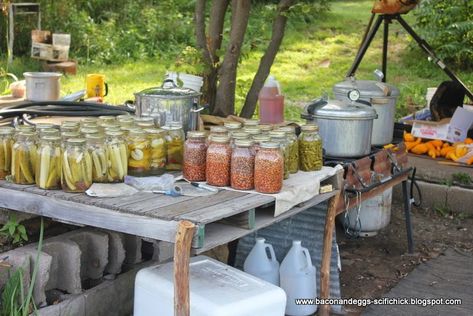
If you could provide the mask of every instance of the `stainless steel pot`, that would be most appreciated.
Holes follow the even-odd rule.
[[[358,157],[366,155],[371,152],[371,139],[373,124],[373,120],[378,116],[372,107],[363,104],[338,100],[332,100],[318,99],[306,106],[302,117],[311,123],[316,123],[319,127],[319,132],[323,142],[323,147],[327,156],[334,157]]]
[[[358,99],[366,102],[370,102],[378,115],[378,118],[374,120],[373,126],[372,143],[374,145],[384,145],[392,142],[394,126],[396,102],[400,95],[400,91],[394,86],[379,81],[361,80],[356,80],[353,78],[349,78],[342,82],[335,84],[333,88],[333,92],[336,99],[343,100],[347,100]]]
[[[60,95],[60,78],[63,74],[51,72],[25,72],[23,74],[25,78],[26,86],[26,99],[30,101],[55,101],[59,99]]]
[[[169,79],[164,81],[162,86],[160,87],[149,88],[135,94],[135,105],[136,115],[141,116],[155,116],[159,113],[161,126],[171,121],[181,122],[185,131],[188,131],[193,123],[190,123],[191,118],[190,111],[196,111],[194,104],[197,104],[201,93],[190,89],[181,88],[176,86],[173,81]],[[194,116],[191,117],[195,120]]]

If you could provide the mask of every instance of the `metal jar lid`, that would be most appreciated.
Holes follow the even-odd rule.
[[[333,100],[329,100],[319,99],[308,105],[305,108],[306,115],[310,116],[312,118],[330,119],[339,120],[371,120],[377,118],[376,111],[372,107],[359,103],[347,101]]]
[[[370,80],[357,80],[353,78],[347,78],[347,79],[334,85],[333,88],[333,92],[335,95],[339,94],[348,95],[349,92],[353,90],[359,90],[361,98],[382,97],[398,97],[400,94],[400,90],[393,85],[386,83],[378,81]]]

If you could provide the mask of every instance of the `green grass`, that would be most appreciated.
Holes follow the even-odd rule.
[[[326,92],[331,93],[332,86],[343,79],[354,58],[370,15],[373,0],[361,1],[333,1],[331,11],[320,16],[315,23],[304,25],[300,23],[289,24],[282,46],[271,71],[280,82],[286,98],[286,118],[300,120],[299,115],[304,104]],[[389,61],[387,75],[388,81],[401,89],[401,98],[398,104],[397,117],[424,106],[423,100],[427,87],[436,86],[443,80],[448,80],[447,76],[433,64],[428,63],[426,56],[417,48],[412,50],[407,47],[412,40],[397,23],[393,23],[390,28]],[[169,60],[162,59],[131,61],[123,65],[80,65],[78,75],[66,77],[62,81],[63,95],[85,88],[85,74],[90,73],[102,73],[106,75],[110,90],[107,102],[114,103],[122,103],[126,100],[133,99],[133,93],[148,87],[159,85],[168,66],[174,62],[170,56]],[[241,107],[263,51],[252,51],[240,64],[238,73],[236,105],[238,111]],[[372,72],[377,68],[381,68],[381,56],[382,32],[380,31],[365,57],[357,73],[357,79],[373,79]],[[21,57],[10,70],[20,75],[26,69],[39,69],[38,63]],[[473,73],[469,71],[457,71],[457,75],[469,86],[473,86]],[[318,65],[325,60],[330,60],[330,65],[327,69]],[[412,13],[404,17],[413,25],[414,23]]]

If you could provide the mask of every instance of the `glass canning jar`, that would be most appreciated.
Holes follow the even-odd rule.
[[[259,125],[259,120],[253,119],[246,119],[243,124],[244,127],[251,126],[255,126]]]
[[[100,125],[104,123],[115,123],[116,121],[116,117],[114,116],[99,116],[97,122],[98,125]]]
[[[228,130],[226,127],[222,126],[211,126],[209,135],[212,136],[227,136],[229,135]]]
[[[270,139],[269,135],[255,135],[253,136],[252,137],[253,143],[251,147],[251,148],[254,154],[256,154],[259,149],[262,142],[269,142],[270,140]]]
[[[232,149],[230,145],[228,136],[213,136],[210,141],[206,156],[206,179],[208,184],[216,186],[226,186],[230,185],[230,175],[231,161]]]
[[[105,145],[105,140],[103,135],[99,134],[88,134],[85,136],[86,140],[86,146],[92,160],[92,179],[93,183],[105,183],[109,182],[108,177],[108,162],[106,150]]]
[[[268,134],[273,128],[273,126],[269,124],[259,124],[258,126],[262,134]]]
[[[133,116],[129,115],[123,115],[125,116],[121,116],[117,117],[117,120],[120,126],[123,127],[131,127],[135,125],[135,122]]]
[[[167,152],[167,157],[166,170],[171,171],[177,171],[182,170],[183,158],[183,150],[185,138],[184,132],[181,126],[172,126],[167,125],[162,128],[165,132],[165,137]]]
[[[37,162],[35,168],[36,185],[42,189],[57,189],[61,188],[62,161],[61,150],[61,138],[58,136],[44,136],[40,138],[37,148]]]
[[[61,139],[62,141],[61,146],[64,150],[66,146],[65,145],[68,139],[73,138],[80,138],[81,136],[82,135],[78,132],[61,132]]]
[[[12,158],[11,169],[12,181],[17,184],[35,184],[35,168],[37,160],[36,134],[31,132],[21,132],[16,135],[15,140],[12,146]]]
[[[242,126],[242,123],[234,121],[230,122],[226,122],[224,123],[224,127],[227,128],[229,134],[231,137],[231,134],[240,130]]]
[[[15,132],[14,134],[15,136],[22,132],[26,132],[35,133],[36,131],[36,130],[35,126],[31,125],[19,125],[15,127]]]
[[[160,129],[153,128],[151,129],[145,129],[148,138],[150,142],[151,153],[150,168],[150,175],[161,175],[165,172],[166,162],[166,148],[164,134],[164,130]]]
[[[11,160],[12,154],[11,149],[12,151],[13,140],[14,128],[10,127],[0,127],[0,142],[1,140],[0,147],[0,179],[5,179],[5,177],[11,174]]]
[[[129,154],[128,161],[128,174],[136,176],[145,176],[149,175],[151,160],[151,151],[150,142],[145,131],[140,129],[131,130],[127,137],[128,150]]]
[[[105,133],[105,145],[108,163],[108,182],[123,182],[124,178],[128,171],[128,153],[126,144],[125,140],[123,136],[123,132],[119,131],[111,131]]]
[[[139,124],[146,123],[150,124],[147,126],[152,128],[156,127],[155,125],[154,118],[152,117],[146,116],[140,117],[136,117],[135,115],[134,120],[135,125],[139,126]]]
[[[295,128],[292,126],[285,126],[277,129],[277,131],[282,131],[286,133],[287,141],[288,139],[289,153],[289,172],[292,174],[296,173],[299,169],[299,152],[298,139],[296,135]]]
[[[63,152],[62,167],[62,174],[61,183],[63,191],[68,192],[85,192],[92,184],[92,159],[86,147],[86,140],[82,138],[72,138],[67,140],[66,144],[66,148]]]
[[[186,180],[191,181],[206,181],[206,153],[207,151],[206,136],[205,132],[197,131],[189,131],[187,134],[187,140],[185,141],[184,148],[183,176]]]
[[[316,171],[321,169],[323,164],[323,157],[322,140],[318,132],[318,126],[314,125],[305,125],[301,127],[301,133],[298,138],[299,154],[299,166],[300,170],[305,171]]]
[[[251,136],[260,135],[261,133],[261,131],[259,127],[257,126],[248,126],[243,128],[243,131],[247,133]]]
[[[233,149],[234,145],[235,140],[240,139],[249,139],[250,137],[250,135],[248,133],[240,131],[236,132],[231,135],[231,138],[230,143]]]
[[[59,129],[55,128],[45,128],[37,130],[38,137],[41,138],[45,136],[56,136],[60,137],[60,133]]]
[[[248,139],[246,140],[235,140],[235,147],[232,152],[231,163],[231,187],[235,189],[242,190],[252,190],[254,187],[254,165],[255,157],[253,152],[251,149],[252,141]]]
[[[49,129],[57,129],[56,125],[49,123],[37,123],[35,126],[35,131],[39,134],[37,135],[41,135],[42,130]]]
[[[60,127],[60,131],[61,133],[68,132],[79,132],[79,126],[67,125],[61,125]]]
[[[255,173],[254,177],[255,185],[255,189],[257,192],[270,194],[277,193],[282,190],[284,171],[284,158],[279,144],[275,142],[263,142],[255,157]]]
[[[93,117],[85,117],[81,119],[80,122],[81,127],[85,126],[83,125],[86,124],[93,124],[97,125],[98,119],[99,118]]]
[[[289,143],[285,132],[279,131],[271,131],[269,134],[270,137],[272,142],[276,142],[280,144],[284,159],[284,179],[290,178],[289,177]]]

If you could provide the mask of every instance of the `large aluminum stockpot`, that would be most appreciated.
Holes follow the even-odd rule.
[[[371,139],[373,124],[373,120],[378,116],[372,107],[359,103],[337,100],[332,100],[318,99],[306,106],[302,115],[309,123],[316,123],[319,127],[319,132],[323,142],[323,146],[326,156],[335,157],[358,157],[366,155],[371,152]]]
[[[343,100],[352,100],[354,96],[359,98],[359,100],[371,103],[373,107],[378,115],[378,118],[374,120],[373,126],[372,143],[374,145],[384,145],[392,142],[395,117],[396,102],[400,95],[399,89],[392,85],[378,81],[362,80],[356,80],[353,78],[349,78],[334,85],[333,92],[336,99]]]
[[[189,130],[190,113],[194,103],[197,103],[201,93],[190,89],[177,87],[172,80],[165,80],[161,87],[155,87],[144,90],[135,94],[135,105],[136,115],[141,116],[154,116],[159,113],[161,125],[165,125],[167,121],[181,122],[185,131]]]
[[[55,101],[59,99],[60,95],[60,78],[63,74],[52,72],[26,72],[22,74],[25,76],[26,88],[26,99],[30,101]]]

